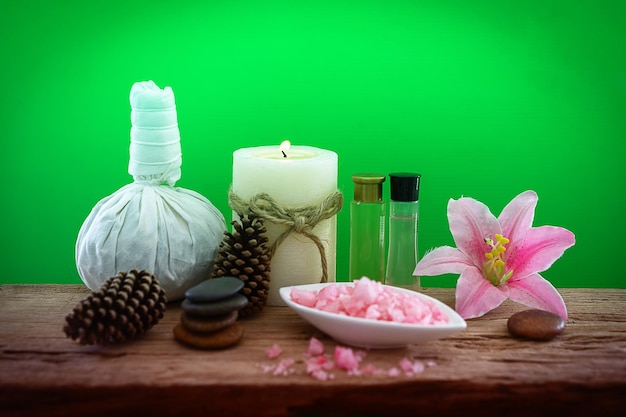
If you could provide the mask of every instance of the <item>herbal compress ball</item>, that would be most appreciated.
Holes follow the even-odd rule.
[[[131,118],[129,171],[135,182],[126,185],[97,203],[86,218],[78,234],[76,245],[76,262],[79,275],[88,288],[95,291],[111,276],[122,270],[139,269],[149,270],[157,276],[170,301],[182,299],[186,290],[209,278],[212,270],[212,263],[226,227],[224,216],[207,198],[194,191],[174,186],[181,176],[182,155],[174,94],[170,87],[160,88],[150,81],[135,83],[130,92]]]

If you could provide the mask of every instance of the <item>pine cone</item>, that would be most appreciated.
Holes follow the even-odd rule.
[[[161,319],[166,308],[167,301],[165,293],[154,276],[146,271],[131,270],[129,273],[121,272],[107,280],[100,289],[77,304],[72,313],[68,314],[66,318],[67,323],[63,329],[66,335],[73,340],[78,339],[80,344],[97,344],[106,345],[112,343],[121,342],[139,335],[148,330]]]
[[[271,258],[267,244],[266,230],[262,219],[253,214],[240,215],[240,221],[232,221],[233,233],[225,232],[223,241],[219,245],[217,258],[214,264],[214,269],[212,273],[212,278],[224,276],[232,276],[237,277],[244,281],[244,287],[240,292],[247,297],[249,301],[247,305],[239,311],[241,317],[262,311],[267,299],[270,285],[270,264]]]

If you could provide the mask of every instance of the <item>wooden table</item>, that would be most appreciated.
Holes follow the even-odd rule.
[[[0,285],[0,416],[38,415],[53,416],[69,415],[117,417],[123,415],[150,416],[170,415],[191,416],[373,415],[476,416],[624,416],[626,410],[626,290],[598,289],[561,289],[570,314],[564,333],[548,343],[513,339],[506,330],[506,321],[511,314],[526,307],[506,301],[501,307],[481,318],[468,321],[468,329],[450,338],[402,349],[369,351],[363,363],[370,363],[379,368],[392,368],[405,356],[436,364],[413,376],[350,376],[340,370],[334,370],[334,380],[320,381],[308,376],[302,359],[312,335],[320,338],[331,353],[336,344],[285,307],[267,307],[263,313],[251,319],[240,320],[246,331],[243,341],[236,347],[220,351],[206,351],[187,348],[173,340],[172,329],[179,320],[181,310],[178,303],[170,304],[164,318],[142,338],[117,346],[82,346],[66,337],[62,331],[64,318],[88,292],[83,286],[73,285]],[[266,358],[265,350],[277,342],[284,349],[280,358],[294,358],[296,372],[285,377],[264,370],[278,362]],[[453,289],[425,289],[426,293],[452,305],[454,298]]]

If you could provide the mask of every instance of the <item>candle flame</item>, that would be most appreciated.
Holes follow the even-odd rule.
[[[291,144],[289,140],[284,140],[281,144],[279,148],[282,153],[283,157],[287,158],[286,150],[287,152],[290,148]]]

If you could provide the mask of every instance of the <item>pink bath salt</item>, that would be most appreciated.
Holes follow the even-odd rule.
[[[306,366],[306,370],[307,374],[318,380],[322,381],[326,381],[334,378],[334,374],[328,372],[334,368],[334,362],[330,359],[322,355],[318,356],[308,356],[304,361]]]
[[[277,364],[273,364],[269,365],[263,364],[257,365],[260,366],[264,373],[270,373],[275,376],[286,376],[295,372],[293,365],[295,364],[295,360],[292,358],[287,358],[280,360]]]
[[[312,374],[312,373],[322,369],[325,358],[321,357],[310,357],[312,358],[305,359],[306,371],[308,374]]]
[[[372,375],[377,376],[384,374],[385,372],[383,369],[379,368],[370,362],[369,364],[367,364],[361,368],[361,373],[364,374],[368,374]]]
[[[325,359],[322,363],[322,368],[328,371],[329,371],[335,368],[335,364],[330,355],[324,355]]]
[[[316,294],[311,291],[301,290],[295,287],[293,287],[290,292],[290,296],[293,301],[299,304],[309,307],[314,307],[316,302]]]
[[[370,305],[375,304],[377,299],[383,294],[384,288],[380,282],[375,281],[371,280],[366,277],[364,277],[356,281],[353,292],[353,297],[357,300],[361,302],[365,305]]]
[[[390,322],[432,325],[448,323],[448,317],[439,310],[434,303],[429,300],[424,300],[410,293],[395,290],[376,281],[364,277],[355,281],[353,286],[345,285],[328,285],[317,291],[312,291],[292,289],[291,298],[295,303],[325,311],[350,316]]]
[[[266,350],[266,355],[268,359],[274,359],[281,355],[282,351],[282,349],[279,344],[275,344]]]
[[[412,376],[423,372],[425,368],[424,364],[420,360],[415,361],[411,361],[409,358],[405,357],[399,362],[399,366],[402,371],[408,376]]]
[[[312,291],[311,292],[314,296],[313,308],[335,313],[341,313],[341,307],[340,300],[347,295],[345,289],[340,286],[331,285],[323,288],[318,292]]]
[[[366,309],[364,317],[368,319],[376,320],[380,319],[382,315],[380,309],[381,308],[377,305],[371,305]]]
[[[357,370],[362,357],[354,352],[351,348],[339,346],[336,346],[334,354],[334,360],[337,366],[341,369],[348,371],[352,371]]]
[[[294,372],[293,368],[291,367],[295,364],[295,360],[292,358],[285,358],[287,359],[282,359],[278,364],[274,370],[273,375],[279,375],[286,376],[289,374]]]
[[[322,342],[316,338],[312,336],[309,342],[308,348],[306,353],[312,356],[318,356],[323,354],[324,352],[324,346]]]
[[[256,365],[262,369],[264,373],[268,373],[272,371],[275,367],[274,365],[258,364]]]
[[[413,368],[412,370],[413,374],[420,374],[425,371],[425,366],[423,362],[419,361],[415,361],[413,364]]]
[[[400,368],[406,373],[406,372],[410,372],[412,369],[413,364],[412,364],[411,360],[406,357],[404,357],[399,363]]]
[[[309,374],[314,378],[321,381],[326,381],[333,378],[333,375],[328,373],[322,369],[318,369],[310,373]]]

